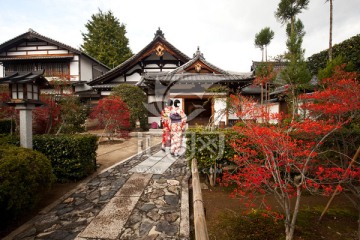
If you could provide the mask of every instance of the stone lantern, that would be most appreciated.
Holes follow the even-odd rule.
[[[5,77],[0,79],[0,84],[9,84],[9,92],[11,100],[7,104],[15,107],[15,109],[19,110],[20,120],[20,145],[25,148],[30,148],[31,150],[33,145],[32,140],[32,111],[35,107],[43,104],[40,100],[40,88],[42,88],[49,85],[48,81],[43,77],[44,70],[40,71],[28,72],[7,72]]]

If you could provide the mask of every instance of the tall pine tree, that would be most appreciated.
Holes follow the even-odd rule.
[[[115,67],[123,62],[132,56],[132,52],[129,47],[129,39],[125,36],[126,32],[125,25],[119,22],[119,20],[115,17],[111,11],[104,13],[99,9],[99,13],[91,15],[91,20],[89,20],[85,26],[89,32],[85,33],[82,33],[83,39],[83,43],[81,46],[82,50],[99,61],[105,64],[110,67]]]
[[[286,32],[288,38],[286,44],[288,50],[284,57],[289,61],[288,65],[281,73],[281,78],[285,81],[288,86],[288,104],[290,108],[292,116],[290,120],[294,121],[299,111],[299,106],[300,102],[299,95],[305,91],[309,87],[311,76],[304,60],[304,49],[302,49],[302,44],[305,33],[303,23],[296,16],[302,12],[302,10],[307,9],[307,5],[309,4],[309,0],[281,0],[275,13],[276,18],[283,24],[287,23]]]

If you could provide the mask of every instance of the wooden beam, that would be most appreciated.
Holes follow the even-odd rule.
[[[193,198],[194,220],[195,236],[195,240],[207,240],[209,239],[208,235],[206,222],[205,218],[204,207],[202,198],[200,182],[198,169],[197,164],[197,160],[193,159],[191,164],[192,176]]]

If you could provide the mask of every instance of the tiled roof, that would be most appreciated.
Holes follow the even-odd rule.
[[[128,59],[119,65],[108,72],[89,82],[89,85],[92,86],[99,83],[103,83],[121,75],[127,68],[128,67],[140,60],[140,57],[150,48],[157,42],[159,41],[163,43],[167,46],[173,51],[186,61],[190,60],[190,58],[186,55],[176,48],[164,38],[164,34],[161,32],[163,34],[155,34],[155,36],[153,40],[139,52]],[[158,33],[159,29],[157,32]]]
[[[0,57],[0,61],[9,61],[26,60],[32,60],[49,59],[70,59],[74,57],[72,54],[71,55],[55,56],[30,56],[12,57]]]
[[[29,82],[36,81],[37,84],[42,85],[47,85],[49,84],[47,80],[44,78],[43,73],[44,75],[44,70],[40,70],[42,71],[24,72],[7,72],[7,74],[4,78],[0,78],[0,84],[7,83],[25,83]]]
[[[145,82],[158,81],[164,82],[195,83],[211,83],[213,84],[219,82],[241,82],[255,79],[252,72],[244,73],[230,73],[219,68],[205,60],[202,54],[198,48],[193,58],[183,65],[170,72],[166,73],[163,72],[159,73],[145,73],[137,84],[139,86],[146,86]],[[185,70],[197,61],[202,61],[200,62],[219,73],[197,73],[185,72]]]
[[[98,63],[104,67],[108,69],[110,69],[109,67],[87,54],[81,51],[70,46],[55,40],[47,37],[38,33],[32,29],[30,27],[29,31],[16,37],[5,42],[0,45],[0,51],[8,49],[13,47],[20,41],[24,39],[39,39],[53,44],[70,51],[78,54],[83,55]]]
[[[171,83],[210,83],[212,84],[220,82],[242,82],[252,80],[253,76],[250,74],[239,75],[227,74],[210,74],[188,73],[170,74],[172,73],[164,74],[158,74],[150,73],[144,75],[137,85],[140,86],[144,86],[145,82],[160,81],[164,83],[166,82]]]
[[[135,85],[136,82],[123,82],[121,83],[115,83],[103,84],[93,85],[92,88],[95,89],[111,89],[121,84],[126,84]]]

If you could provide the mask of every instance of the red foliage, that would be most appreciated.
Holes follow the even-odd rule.
[[[40,97],[41,101],[45,104],[43,106],[37,107],[33,110],[33,132],[37,134],[44,134],[49,133],[54,130],[55,130],[58,125],[61,121],[60,110],[61,110],[61,106],[55,102],[55,100],[50,96],[42,96]]]
[[[318,116],[319,114],[323,114],[341,117],[343,114],[347,114],[351,113],[360,109],[360,85],[357,80],[357,76],[358,76],[356,72],[346,72],[343,70],[345,66],[343,65],[335,68],[334,75],[330,78],[323,79],[320,83],[325,87],[311,94],[305,95],[302,96],[302,99],[307,101],[303,107],[304,108],[310,111],[313,115]]]
[[[127,130],[130,126],[130,112],[127,105],[123,102],[119,96],[110,96],[100,100],[97,106],[93,108],[91,115],[90,114],[91,118],[95,118],[98,119],[101,128],[107,129],[109,133],[120,136],[127,136]]]
[[[333,78],[324,80],[325,87],[302,99],[310,100],[301,107],[311,114],[298,121],[284,121],[282,114],[270,114],[266,108],[249,99],[239,96],[231,96],[233,102],[238,108],[238,116],[244,123],[233,128],[243,137],[234,141],[232,146],[238,153],[233,160],[239,167],[236,174],[225,173],[223,178],[225,184],[232,183],[238,185],[234,195],[248,198],[246,205],[252,207],[257,197],[263,199],[265,194],[272,193],[283,208],[286,219],[285,223],[286,229],[292,228],[299,208],[301,194],[304,189],[313,190],[328,195],[336,189],[343,190],[338,182],[357,178],[359,182],[360,167],[347,168],[332,165],[330,160],[326,162],[318,160],[318,148],[330,134],[340,128],[352,118],[352,113],[360,110],[360,85],[355,79],[338,77],[343,75],[338,70]],[[296,198],[296,205],[290,205],[290,198]],[[267,206],[265,201],[261,201],[261,205],[270,210]]]
[[[15,116],[16,112],[14,107],[11,107],[5,104],[10,101],[10,97],[8,92],[1,92],[0,95],[0,119],[9,118],[13,118],[11,117]]]

